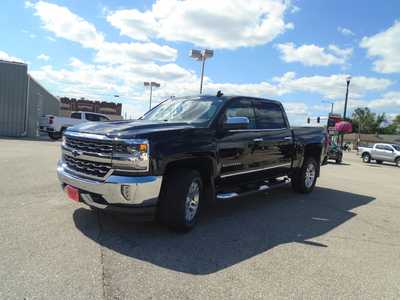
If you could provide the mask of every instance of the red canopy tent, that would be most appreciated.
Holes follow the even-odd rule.
[[[341,121],[337,123],[336,122],[335,127],[336,131],[340,133],[351,133],[352,131],[352,124],[349,122],[345,121]]]

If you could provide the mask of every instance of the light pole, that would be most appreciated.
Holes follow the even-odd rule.
[[[344,108],[343,119],[345,122],[347,110],[348,97],[349,87],[351,79],[351,76],[349,75],[347,76],[346,77],[346,94]],[[341,136],[341,148],[343,148],[344,137],[344,133],[342,133]]]
[[[204,71],[205,63],[206,59],[213,57],[214,53],[214,51],[209,49],[199,50],[192,49],[189,53],[189,56],[197,60],[202,62],[201,73],[200,92],[201,95],[202,93],[203,83]]]
[[[150,90],[149,105],[149,110],[151,110],[152,95],[152,91],[153,87],[155,87],[159,88],[160,86],[160,84],[156,82],[150,81],[152,82],[144,82],[144,85],[145,87],[150,86]]]
[[[335,102],[326,100],[322,101],[322,103],[327,103],[331,104],[331,111],[330,113],[332,116],[334,107]]]
[[[347,119],[346,118],[347,107],[348,99],[349,86],[350,84],[351,76],[347,76],[346,79],[347,86],[346,87],[346,92],[345,103],[344,107],[343,120]]]

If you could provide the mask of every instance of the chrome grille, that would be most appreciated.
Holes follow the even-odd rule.
[[[108,155],[111,156],[113,151],[113,145],[112,141],[92,140],[81,139],[72,137],[66,136],[65,141],[65,146],[71,149],[79,150],[83,152],[102,154]]]
[[[92,176],[99,177],[104,177],[111,169],[111,163],[101,163],[93,161],[90,161],[78,159],[68,155],[64,155],[64,161],[68,167],[70,169],[74,171]]]

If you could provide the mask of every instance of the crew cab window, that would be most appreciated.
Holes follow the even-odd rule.
[[[109,121],[109,118],[108,118],[104,116],[99,115],[101,116],[99,116],[99,121],[104,122],[105,121]]]
[[[70,117],[74,119],[81,119],[81,113],[72,113]]]
[[[225,112],[225,120],[229,117],[246,117],[248,118],[250,122],[248,128],[252,129],[256,128],[255,123],[255,116],[254,109],[252,103],[252,101],[242,99],[244,100],[233,100],[228,106]]]
[[[98,115],[87,113],[86,114],[86,120],[96,122],[100,121],[100,116]]]
[[[286,123],[280,106],[274,103],[270,103],[262,101],[255,101],[255,103],[256,125],[258,129],[276,129],[287,128]]]
[[[383,148],[384,146],[384,150],[391,151],[393,151],[392,147],[388,145],[384,145]]]
[[[379,150],[385,150],[384,145],[376,145],[375,148]]]

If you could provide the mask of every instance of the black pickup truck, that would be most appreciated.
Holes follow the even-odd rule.
[[[91,207],[109,211],[130,213],[137,219],[157,217],[159,221],[175,230],[188,231],[195,225],[202,207],[223,200],[268,190],[290,182],[295,192],[308,193],[312,191],[320,172],[320,166],[325,159],[327,148],[327,135],[322,128],[291,128],[281,102],[244,96],[224,96],[220,93],[216,96],[200,96],[169,99],[155,107],[138,120],[130,121],[114,121],[98,123],[85,123],[69,128],[64,134],[62,146],[62,157],[58,165],[57,172],[63,188],[72,200],[83,202]]]

